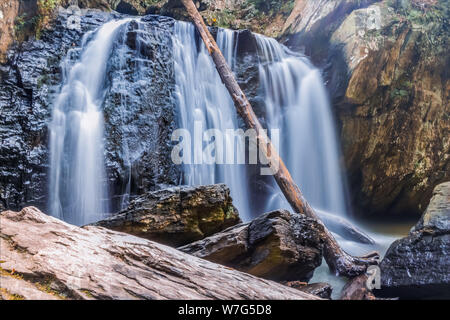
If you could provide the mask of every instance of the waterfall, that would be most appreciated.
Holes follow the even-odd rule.
[[[236,111],[232,100],[227,90],[223,84],[212,60],[203,43],[196,38],[195,29],[192,24],[181,22],[176,22],[173,42],[176,86],[176,93],[178,104],[178,117],[179,127],[188,130],[194,137],[195,125],[200,126],[203,130],[216,129],[223,133],[227,130],[239,128]],[[233,200],[243,219],[247,220],[251,218],[249,207],[250,199],[248,193],[246,169],[244,164],[215,164],[197,163],[184,165],[184,183],[188,185],[199,185],[219,183],[226,183],[230,188]],[[231,66],[235,60],[235,45],[234,32],[227,30],[219,30],[218,44]],[[226,137],[225,153],[234,151],[235,155],[245,153],[245,145],[237,138],[235,142],[231,137]],[[194,149],[193,153],[201,156],[202,150]],[[193,138],[202,141],[202,136]]]
[[[105,80],[107,64],[118,29],[132,19],[107,22],[97,30],[86,34],[83,39],[81,48],[72,48],[62,63],[63,78],[62,87],[55,101],[50,128],[50,162],[49,207],[51,214],[70,223],[80,225],[101,219],[111,209],[105,174],[103,113],[101,107],[107,91]],[[332,116],[325,89],[319,71],[310,65],[307,59],[294,54],[273,39],[255,34],[259,60],[260,95],[264,100],[267,129],[279,129],[283,138],[281,142],[281,154],[293,176],[308,200],[315,208],[343,215],[348,209],[345,199],[345,190],[338,160],[339,152]],[[201,141],[200,146],[192,146],[193,159],[202,159],[205,145],[218,142],[211,137],[205,138],[202,134],[209,129],[215,129],[224,135],[224,150],[215,149],[216,160],[229,154],[234,158],[233,165],[226,161],[212,163],[195,161],[183,165],[183,183],[189,185],[202,185],[218,183],[226,183],[230,188],[234,202],[244,220],[248,220],[263,212],[256,212],[249,188],[249,172],[246,164],[236,164],[238,156],[246,153],[245,142],[227,134],[229,130],[239,129],[240,125],[234,104],[220,78],[213,62],[201,40],[197,36],[193,25],[185,22],[175,22],[172,40],[175,84],[175,94],[179,127],[189,131],[194,140]],[[230,66],[237,72],[238,33],[230,30],[217,29],[217,42]],[[265,205],[266,210],[289,207],[277,186],[273,184],[274,192]],[[122,207],[127,203],[130,192],[128,183],[122,199]]]
[[[61,90],[54,103],[52,121],[49,126],[50,132],[50,171],[49,210],[52,215],[75,225],[81,225],[102,219],[109,209],[107,188],[105,178],[103,134],[104,128],[101,106],[105,95],[104,83],[108,59],[116,32],[119,27],[131,19],[107,22],[96,31],[87,33],[83,39],[81,48],[71,49],[62,63],[63,83]]]
[[[282,156],[295,181],[299,184],[309,202],[316,208],[342,215],[349,211],[345,196],[344,181],[339,164],[339,150],[332,115],[325,88],[319,71],[310,64],[306,58],[296,55],[273,39],[255,34],[259,59],[260,94],[265,102],[265,119],[269,129],[280,129],[282,139],[280,148]],[[212,128],[222,130],[238,127],[237,117],[233,103],[219,77],[212,61],[203,45],[198,45],[193,25],[181,22],[176,24],[174,45],[175,73],[179,106],[179,126],[193,131],[195,121],[202,123],[204,129]],[[208,165],[185,165],[185,183],[194,185],[224,182],[229,185],[234,200],[244,219],[252,218],[255,214],[250,214],[249,195],[247,176],[244,166]],[[217,42],[230,66],[234,69],[236,64],[237,40],[237,33],[230,30],[218,29]],[[277,186],[273,186],[275,191],[267,202],[266,209],[290,208]],[[245,146],[239,146],[238,152],[245,152]]]
[[[294,180],[299,186],[308,201],[317,209],[332,212],[341,216],[345,215],[350,209],[347,205],[344,180],[339,163],[339,150],[334,123],[327,95],[320,72],[310,64],[306,58],[296,55],[273,39],[262,36],[256,35],[258,49],[260,60],[259,70],[262,94],[265,100],[266,108],[266,121],[269,127],[280,129],[283,137],[280,148],[282,156]],[[282,207],[289,208],[281,192],[275,192],[267,205],[267,211]]]

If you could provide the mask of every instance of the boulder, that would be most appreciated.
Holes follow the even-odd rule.
[[[225,184],[191,187],[180,186],[147,193],[131,201],[129,207],[118,214],[92,225],[100,226],[173,246],[180,246],[206,237],[223,230],[240,222],[238,212],[231,202],[230,191]]]
[[[323,246],[320,234],[324,232],[322,225],[312,219],[299,215],[293,215],[284,209],[264,214],[247,224],[240,224],[215,235],[179,248],[181,251],[261,277],[268,279],[280,281],[290,281],[294,280],[307,281],[312,277],[315,268],[321,264]]]
[[[0,254],[1,298],[14,299],[184,299],[319,299],[316,297],[268,280],[264,280],[188,255],[177,250],[151,241],[99,227],[89,226],[82,228],[70,225],[43,213],[33,207],[28,207],[19,212],[5,211],[0,214]]]
[[[433,196],[427,209],[419,222],[411,231],[408,236],[394,242],[390,247],[380,265],[381,273],[381,290],[376,291],[378,295],[382,296],[406,298],[439,298],[446,299],[450,298],[450,258],[448,254],[450,250],[450,181],[437,186],[434,190]]]

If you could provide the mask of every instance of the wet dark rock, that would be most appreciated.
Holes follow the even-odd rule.
[[[173,94],[175,88],[172,53],[172,42],[171,38],[174,20],[169,18],[156,16],[147,16],[142,18],[142,22],[132,21],[123,29],[114,45],[108,68],[107,81],[109,88],[104,104],[106,141],[106,165],[114,213],[126,207],[129,195],[134,196],[145,192],[159,189],[164,185],[177,185],[179,180],[179,173],[171,160],[171,134],[175,127],[175,102]]]
[[[321,234],[324,230],[321,224],[314,220],[298,215],[291,215],[286,209],[267,213],[255,219],[251,223],[238,225],[206,238],[179,248],[181,251],[261,277],[273,280],[284,281],[291,281],[295,280],[308,281],[312,276],[315,268],[321,264],[323,247]]]
[[[33,207],[28,207],[19,212],[5,211],[0,213],[0,260],[2,260],[0,278],[1,288],[0,299],[41,299],[148,300],[163,299],[173,300],[206,299],[232,300],[245,299],[267,300],[294,299],[320,299],[315,296],[293,289],[275,282],[265,280],[200,259],[151,241],[98,227],[75,227],[43,213]]]
[[[289,281],[291,282],[286,282],[285,285],[289,286],[289,287],[297,289],[303,292],[311,294],[319,297],[325,299],[331,299],[331,295],[333,289],[331,285],[327,283],[314,283],[308,284],[304,282],[298,281]]]
[[[117,212],[125,208],[130,200],[143,193],[179,184],[180,180],[180,169],[171,163],[171,133],[176,126],[174,90],[175,89],[171,37],[175,20],[166,17],[150,15],[141,17],[141,22],[132,21],[120,31],[114,44],[107,71],[105,86],[104,110],[107,181],[112,202],[111,211]],[[33,205],[45,211],[47,206],[49,149],[47,127],[51,120],[52,104],[60,89],[62,78],[60,64],[71,48],[80,48],[84,33],[94,30],[107,21],[125,17],[118,13],[87,9],[81,10],[81,30],[67,28],[67,21],[72,12],[67,9],[60,9],[48,30],[44,30],[40,40],[30,40],[9,49],[7,62],[0,65],[0,107],[2,114],[0,125],[1,152],[0,157],[0,208],[17,210],[27,205]],[[236,70],[238,80],[260,117],[264,116],[264,101],[258,94],[259,81],[256,41],[250,31],[244,30],[238,34]],[[81,7],[86,8],[96,4],[81,2]],[[75,50],[73,59],[77,59],[80,52]],[[254,189],[255,197],[262,190]],[[255,165],[255,177],[258,169]]]
[[[435,298],[446,299],[450,298],[450,258],[448,254],[450,250],[450,181],[437,186],[434,191],[433,196],[427,209],[418,224],[413,228],[408,236],[392,243],[380,265],[381,271],[381,283],[382,287],[377,294],[389,297],[412,298]]]
[[[222,184],[218,185],[191,187],[176,187],[147,193],[131,201],[127,209],[105,220],[100,221],[92,225],[105,227],[110,229],[127,233],[144,238],[173,246],[180,246],[206,237],[223,230],[240,222],[239,214],[233,205],[228,187]]]

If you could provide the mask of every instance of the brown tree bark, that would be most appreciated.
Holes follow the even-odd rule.
[[[260,123],[243,91],[242,91],[225,59],[192,0],[181,0],[191,18],[215,64],[222,81],[228,90],[233,100],[238,113],[244,121],[247,127],[256,131],[258,142],[258,146],[268,161],[270,168],[279,168],[277,171],[273,170],[274,177],[281,190],[295,212],[320,220],[312,208],[306,201],[302,193],[293,180],[289,172]],[[332,271],[345,276],[353,277],[364,272],[369,264],[377,264],[378,260],[378,253],[373,253],[364,257],[354,257],[343,251],[331,233],[325,227],[324,252],[325,260]]]
[[[344,287],[341,294],[340,300],[376,300],[376,298],[372,292],[368,289],[366,285],[366,281],[368,280],[368,276],[366,274],[362,274],[350,280]]]

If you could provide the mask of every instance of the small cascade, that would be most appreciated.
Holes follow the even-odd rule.
[[[194,137],[196,125],[200,134],[209,129],[216,129],[224,134],[226,130],[239,128],[235,108],[227,90],[221,81],[214,64],[203,44],[197,40],[194,25],[182,22],[176,22],[173,42],[176,85],[176,94],[178,102],[179,119],[178,117],[179,128],[186,129],[190,132],[194,141],[202,141],[202,136]],[[246,171],[245,165],[227,164],[208,164],[201,161],[184,165],[184,183],[188,185],[201,185],[219,183],[226,183],[230,188],[234,203],[239,210],[243,219],[247,220],[251,218],[249,211],[249,201]],[[231,65],[234,61],[235,49],[234,31],[219,30],[218,44]],[[234,151],[234,155],[244,154],[246,146],[238,140],[226,138],[223,158],[226,158],[226,154]],[[193,159],[201,159],[203,147],[208,143],[204,141],[202,146],[193,149]]]
[[[81,48],[71,49],[62,63],[63,75],[63,84],[60,92],[55,101],[50,129],[50,172],[49,209],[51,214],[72,224],[80,225],[99,220],[109,211],[109,204],[107,187],[105,182],[104,149],[104,123],[101,107],[105,93],[105,77],[108,59],[117,29],[131,19],[107,22],[96,31],[87,33],[84,37]]]
[[[282,156],[295,181],[299,185],[309,203],[318,209],[331,212],[344,217],[350,210],[346,200],[345,184],[339,163],[339,150],[334,123],[325,87],[319,71],[310,64],[307,58],[296,55],[272,38],[256,35],[258,49],[260,60],[259,72],[261,81],[261,93],[265,99],[266,109],[266,121],[269,127],[280,129],[282,138],[280,147]],[[282,194],[278,192],[273,194],[267,205],[267,210],[284,207],[289,208]]]

